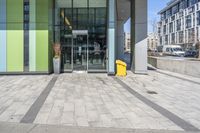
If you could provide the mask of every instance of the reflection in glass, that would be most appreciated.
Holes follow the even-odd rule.
[[[63,69],[68,70],[72,70],[79,67],[81,63],[82,69],[86,67],[85,64],[88,64],[88,70],[106,70],[106,58],[107,54],[106,33],[107,32],[106,28],[107,14],[106,15],[107,9],[107,0],[64,0],[66,1],[60,0],[56,0],[55,19],[55,40],[60,41],[62,47]],[[71,33],[75,30],[81,30],[88,31],[88,36],[81,35],[74,38],[71,36],[75,36]],[[86,44],[87,41],[87,46]]]
[[[74,63],[73,68],[75,70],[86,70],[87,68],[87,35],[75,35],[73,41],[73,65]]]
[[[89,13],[89,67],[88,65],[89,70],[105,70],[106,68],[106,51],[107,47],[106,42],[106,8],[90,8]]]

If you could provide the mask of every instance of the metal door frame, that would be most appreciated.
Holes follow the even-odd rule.
[[[87,58],[86,57],[87,63],[85,72],[86,70],[88,73],[88,64],[89,66],[88,62],[89,58],[88,59],[89,54],[88,49],[89,51],[88,46],[88,30],[73,30],[72,33],[72,73],[74,70],[74,56],[73,58],[74,54],[74,36],[79,35],[86,35],[87,37],[87,41],[86,48],[87,46],[86,50],[86,54]]]

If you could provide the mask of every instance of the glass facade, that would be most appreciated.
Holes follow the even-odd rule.
[[[60,0],[55,0],[55,24],[54,29],[55,29],[54,33],[55,37],[54,40],[61,43],[62,47],[62,70],[65,71],[81,70],[92,71],[97,71],[106,70],[107,63],[106,59],[107,51],[106,37],[107,27],[107,0],[96,1],[98,0],[65,0],[64,2]]]

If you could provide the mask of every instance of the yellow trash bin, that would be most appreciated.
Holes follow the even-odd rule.
[[[116,60],[117,70],[117,74],[115,75],[120,76],[126,76],[127,74],[127,70],[126,72],[127,66],[128,65],[124,62],[120,60]]]

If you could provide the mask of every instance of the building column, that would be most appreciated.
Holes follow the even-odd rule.
[[[141,74],[147,74],[147,0],[132,0],[131,3],[131,41],[132,39],[131,46],[132,51],[131,68],[134,73]]]
[[[114,75],[115,73],[115,58],[116,60],[115,51],[115,36],[116,32],[115,30],[116,20],[115,22],[116,18],[116,1],[114,0],[109,0],[108,5],[108,32],[107,37],[108,53],[108,75]]]
[[[124,58],[124,21],[117,21],[117,33],[116,37],[117,41],[117,59],[123,60]]]

